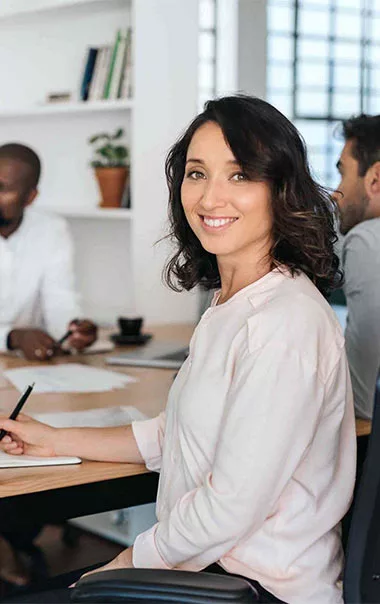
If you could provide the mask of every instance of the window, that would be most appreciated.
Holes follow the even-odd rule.
[[[343,142],[335,139],[334,133],[337,124],[343,119],[361,113],[380,113],[380,0],[268,0],[268,100],[292,120],[304,137],[308,147],[310,160],[314,174],[321,183],[333,187],[338,178],[335,166]]]
[[[202,110],[205,101],[216,96],[216,46],[217,42],[216,27],[217,0],[199,0],[199,110]]]

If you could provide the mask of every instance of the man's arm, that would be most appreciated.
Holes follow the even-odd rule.
[[[49,233],[49,258],[44,258],[45,268],[41,289],[41,301],[45,325],[47,330],[55,339],[59,339],[65,333],[70,322],[74,319],[83,316],[75,286],[74,265],[74,251],[72,239],[67,225],[64,221],[56,219],[53,232]]]
[[[361,230],[355,230],[346,236],[343,249],[343,263],[345,274],[345,282],[344,289],[347,301],[348,314],[345,334],[346,348],[354,394],[355,410],[357,416],[370,419],[372,416],[375,387],[380,365],[380,267],[378,255],[374,253],[374,247],[371,240],[372,233]]]

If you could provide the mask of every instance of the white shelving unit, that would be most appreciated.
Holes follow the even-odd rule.
[[[0,144],[16,140],[34,148],[42,159],[43,169],[37,206],[66,217],[70,224],[76,248],[77,280],[87,315],[104,324],[113,323],[118,315],[142,314],[148,323],[192,321],[197,317],[197,296],[173,293],[161,283],[161,273],[168,251],[167,245],[154,245],[166,233],[167,191],[164,176],[164,162],[167,150],[197,111],[198,64],[198,0],[60,0],[0,0],[0,76],[5,85],[0,96]],[[133,98],[80,103],[78,94],[87,48],[113,43],[117,29],[131,26],[133,31]],[[99,193],[90,162],[92,152],[87,140],[98,132],[112,132],[120,127],[124,128],[131,159],[131,209],[99,209]],[[71,102],[46,104],[47,94],[61,91],[71,92]]]
[[[121,220],[132,220],[133,216],[132,210],[127,208],[102,208],[82,207],[70,205],[60,207],[56,205],[53,210],[47,206],[42,206],[39,203],[38,208],[43,211],[49,212],[53,212],[65,218],[84,218],[88,219]]]
[[[9,118],[41,116],[45,116],[63,114],[72,114],[96,112],[109,112],[129,109],[133,109],[133,101],[130,99],[119,99],[117,100],[106,100],[82,102],[60,102],[48,104],[34,105],[35,106],[6,107],[0,108],[0,119]]]

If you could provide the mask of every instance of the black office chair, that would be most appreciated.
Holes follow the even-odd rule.
[[[245,580],[238,578],[209,573],[165,570],[131,569],[122,570],[105,571],[91,575],[80,580],[72,591],[71,602],[76,603],[110,603],[119,602],[153,604],[175,603],[180,604],[213,604],[232,603],[249,604],[260,601],[257,591]]]
[[[375,396],[373,421],[371,435],[369,441],[367,454],[358,490],[355,499],[348,539],[344,580],[344,598],[345,604],[363,604],[380,602],[380,384],[378,383]]]

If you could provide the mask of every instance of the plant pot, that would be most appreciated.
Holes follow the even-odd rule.
[[[129,167],[95,167],[95,173],[101,194],[101,198],[100,207],[106,207],[111,208],[120,207],[121,202],[129,174]]]

